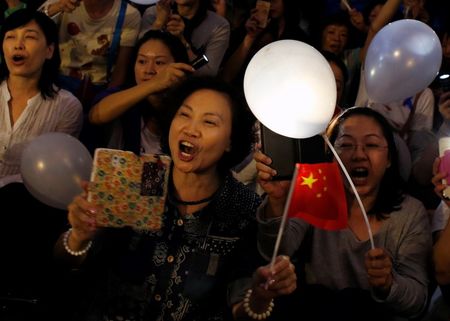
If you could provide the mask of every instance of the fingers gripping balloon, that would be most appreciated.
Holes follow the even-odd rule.
[[[246,99],[252,111],[261,123],[276,133],[293,138],[307,138],[323,132],[328,124],[333,114],[336,102],[336,85],[333,73],[327,61],[316,49],[302,42],[293,40],[280,40],[267,45],[257,52],[250,62],[246,70],[244,80],[244,90]]]

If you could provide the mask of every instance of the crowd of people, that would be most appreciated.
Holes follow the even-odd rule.
[[[270,7],[265,17],[254,0],[159,0],[156,4],[145,5],[123,0],[63,0],[31,1],[6,0],[0,3],[0,43],[0,194],[3,222],[0,226],[1,250],[5,255],[0,268],[0,320],[116,320],[288,320],[448,320],[450,316],[450,249],[448,245],[450,200],[443,195],[446,185],[438,148],[439,138],[450,136],[450,88],[442,83],[450,73],[450,4],[431,0],[312,1],[268,0]],[[337,96],[335,111],[326,133],[351,178],[367,212],[375,248],[354,191],[345,183],[348,225],[340,231],[325,231],[297,218],[288,219],[277,256],[271,260],[291,181],[276,179],[271,157],[262,151],[258,123],[246,104],[242,85],[246,67],[258,50],[272,42],[290,38],[307,43],[319,50],[331,66],[336,82]],[[102,209],[88,197],[89,182],[81,182],[84,191],[63,211],[38,202],[26,190],[20,174],[21,154],[33,138],[48,132],[66,133],[78,138],[92,154],[99,147],[170,156],[172,161],[161,228],[155,231],[127,227],[115,228],[98,226],[97,218]],[[437,32],[442,46],[442,65],[435,81],[412,97],[382,104],[368,98],[364,77],[364,62],[375,34],[391,21],[413,18],[429,25]],[[319,136],[300,141],[306,161],[334,161]],[[208,62],[198,68],[191,63],[205,54]]]

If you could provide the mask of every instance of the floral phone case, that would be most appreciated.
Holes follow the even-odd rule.
[[[144,154],[140,156],[128,151],[101,148],[95,150],[94,162],[89,187],[88,200],[102,208],[101,212],[97,214],[96,219],[97,226],[108,227],[119,227],[130,226],[137,229],[152,230],[159,230],[162,225],[162,217],[167,196],[170,166],[171,160],[169,156],[163,155]]]

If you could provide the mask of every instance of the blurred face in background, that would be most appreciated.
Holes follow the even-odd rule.
[[[348,40],[348,30],[347,26],[343,25],[332,24],[327,26],[326,26],[322,33],[322,50],[331,52],[339,56],[344,50],[347,44]]]

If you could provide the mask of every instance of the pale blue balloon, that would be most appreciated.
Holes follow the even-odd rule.
[[[75,196],[82,192],[80,182],[84,180],[89,180],[92,166],[92,158],[89,152],[84,145],[75,138],[67,134],[54,132],[44,134],[33,139],[25,148],[22,154],[20,170],[24,183],[28,190],[34,197],[47,205],[61,209],[66,209]]]
[[[442,50],[439,38],[433,30],[426,24],[416,20],[404,19],[389,24],[378,32],[370,44],[365,61],[364,74],[367,93],[371,100],[382,103],[388,103],[405,99],[414,95],[429,86],[438,74],[442,59]]]

